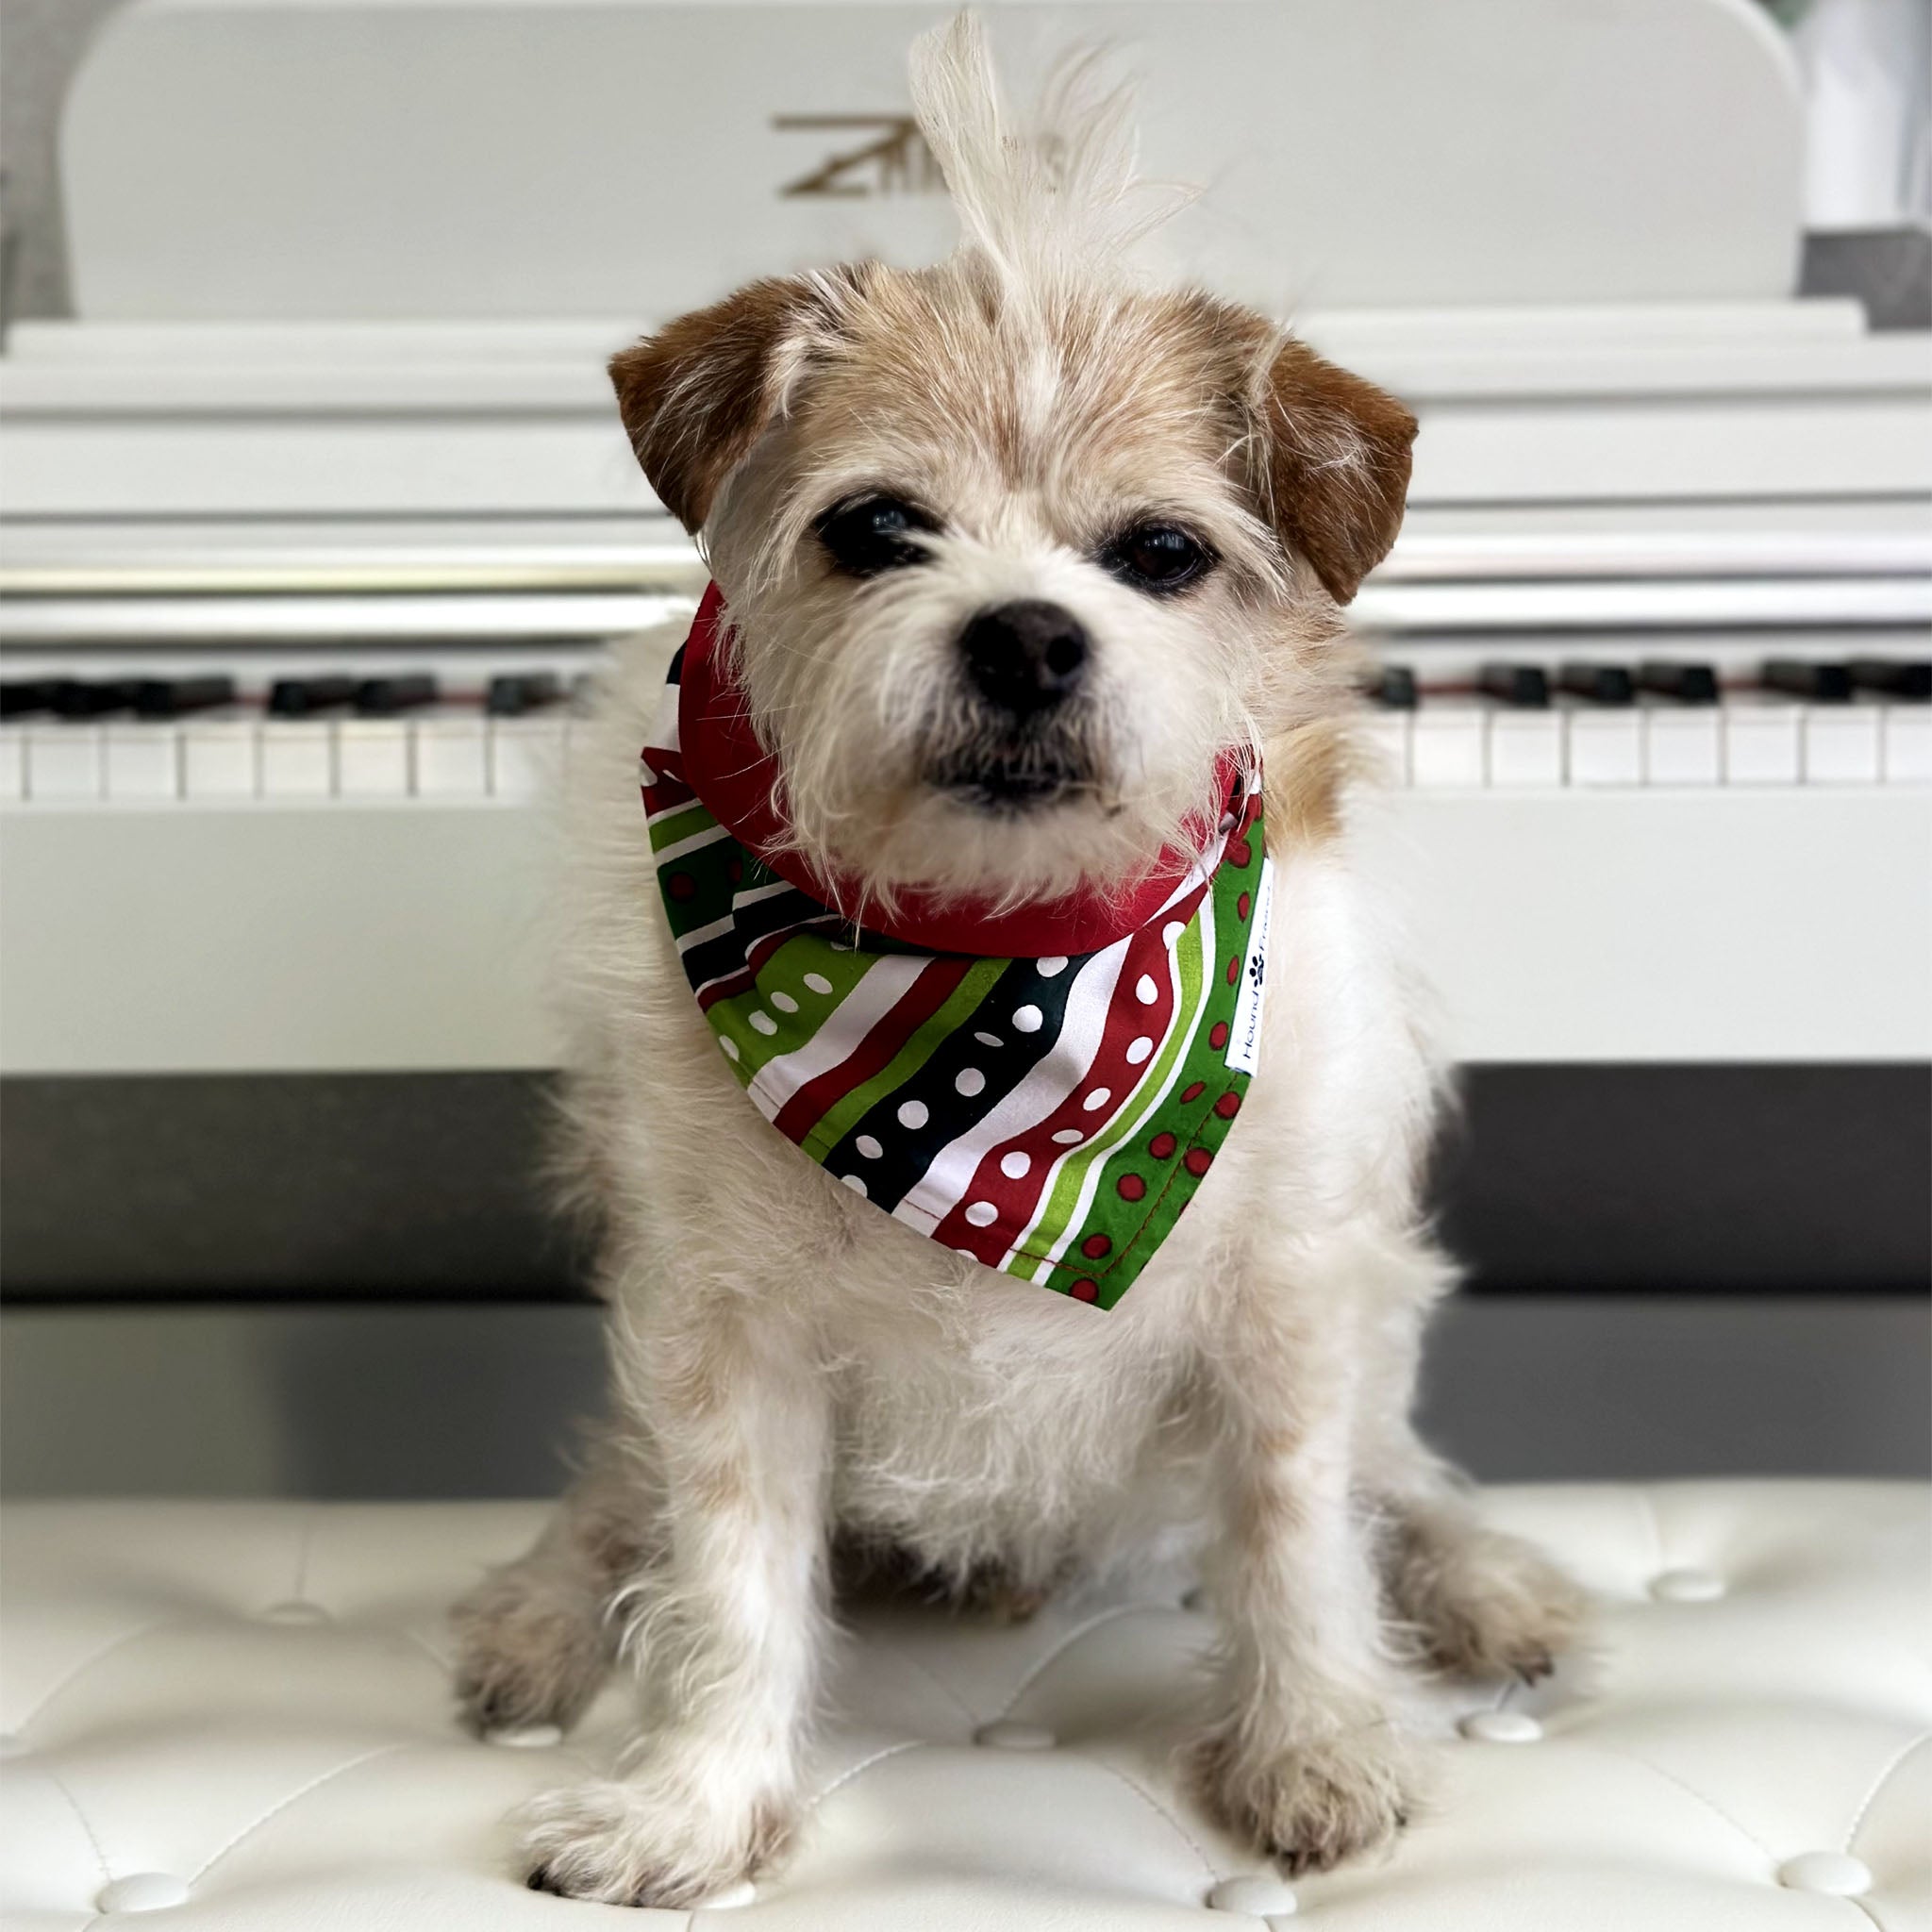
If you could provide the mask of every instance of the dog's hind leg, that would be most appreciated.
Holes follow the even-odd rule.
[[[542,1724],[570,1726],[592,1699],[613,1662],[617,1632],[609,1612],[619,1584],[638,1572],[654,1534],[658,1501],[632,1448],[613,1433],[599,1439],[584,1472],[561,1499],[535,1545],[525,1557],[494,1570],[454,1608],[452,1619],[458,1650],[457,1694],[466,1722],[481,1733]]]

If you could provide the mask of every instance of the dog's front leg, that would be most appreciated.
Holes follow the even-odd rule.
[[[1397,1725],[1398,1680],[1383,1643],[1374,1547],[1355,1504],[1353,1456],[1357,1342],[1345,1295],[1303,1299],[1306,1320],[1276,1305],[1257,1307],[1224,1356],[1217,1374],[1224,1415],[1219,1461],[1222,1530],[1208,1576],[1222,1632],[1219,1711],[1197,1751],[1196,1763],[1209,1805],[1291,1871],[1316,1870],[1387,1844],[1406,1821],[1417,1786],[1416,1747]]]
[[[773,1307],[742,1300],[727,1287],[700,1297],[681,1284],[681,1317],[618,1328],[618,1390],[661,1461],[665,1513],[659,1556],[620,1589],[612,1612],[625,1625],[625,1652],[637,1672],[642,1725],[620,1776],[551,1794],[530,1808],[525,1843],[533,1887],[627,1906],[691,1907],[751,1876],[786,1840],[796,1815],[800,1757],[826,1628],[824,1527],[828,1403],[824,1377],[798,1333]]]

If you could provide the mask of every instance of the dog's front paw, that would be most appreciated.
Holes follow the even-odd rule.
[[[1455,1535],[1400,1536],[1388,1577],[1391,1607],[1426,1664],[1462,1677],[1513,1675],[1531,1683],[1554,1671],[1557,1658],[1578,1644],[1588,1624],[1589,1602],[1582,1589],[1532,1545],[1517,1538],[1471,1524]]]
[[[1196,1753],[1195,1769],[1207,1801],[1217,1816],[1277,1861],[1290,1875],[1327,1869],[1348,1859],[1387,1850],[1416,1809],[1421,1781],[1417,1747],[1385,1718],[1316,1738],[1266,1757],[1224,1735],[1210,1737]]]
[[[790,1807],[766,1797],[730,1811],[649,1778],[641,1781],[603,1780],[548,1793],[532,1802],[522,1814],[524,1863],[531,1889],[611,1904],[681,1908],[696,1907],[756,1875],[784,1847],[793,1822]]]

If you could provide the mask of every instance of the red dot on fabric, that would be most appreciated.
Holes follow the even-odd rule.
[[[1218,1098],[1214,1106],[1214,1112],[1224,1119],[1232,1119],[1241,1108],[1241,1095],[1235,1091],[1229,1090]]]
[[[1244,869],[1250,865],[1253,857],[1252,848],[1248,841],[1242,838],[1228,848],[1228,858],[1238,869]]]
[[[1144,1198],[1147,1191],[1145,1179],[1139,1174],[1130,1173],[1120,1177],[1117,1183],[1117,1191],[1123,1199],[1131,1202],[1137,1202]]]
[[[1069,1291],[1072,1298],[1090,1303],[1097,1301],[1099,1291],[1097,1283],[1091,1278],[1083,1277],[1074,1282]]]
[[[1148,1150],[1151,1157],[1158,1160],[1166,1160],[1175,1153],[1178,1142],[1175,1136],[1170,1132],[1162,1132],[1156,1135],[1149,1143]]]
[[[1229,959],[1225,975],[1226,983],[1231,986],[1237,984],[1240,977],[1241,964],[1239,958]]]
[[[1095,1233],[1082,1241],[1080,1251],[1085,1257],[1091,1259],[1102,1258],[1110,1252],[1112,1245],[1110,1238],[1103,1233]]]
[[[1210,1046],[1217,1050],[1224,1048],[1229,1037],[1229,1027],[1225,1022],[1217,1022],[1210,1030],[1209,1037]],[[1197,1095],[1201,1089],[1197,1086],[1192,1091]]]
[[[1198,1080],[1190,1084],[1183,1091],[1180,1097],[1183,1104],[1190,1104],[1198,1099],[1205,1091],[1205,1083]]]
[[[1206,1148],[1191,1148],[1184,1158],[1184,1165],[1189,1173],[1197,1177],[1205,1174],[1211,1164],[1211,1156]]]
[[[1244,922],[1249,918],[1252,908],[1252,900],[1250,892],[1244,891],[1238,896],[1237,908],[1239,918]]]
[[[667,883],[667,890],[672,899],[682,902],[694,898],[697,889],[696,881],[691,874],[680,871],[670,874]]]

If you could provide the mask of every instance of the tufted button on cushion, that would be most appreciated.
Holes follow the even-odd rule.
[[[1872,1889],[1873,1874],[1861,1860],[1843,1853],[1816,1850],[1788,1860],[1779,1868],[1778,1881],[1790,1890],[1850,1898],[1861,1897]]]
[[[270,1606],[261,1612],[263,1621],[274,1624],[299,1626],[324,1625],[331,1621],[330,1612],[319,1604],[300,1599],[288,1599]]]
[[[1524,1743],[1539,1741],[1544,1735],[1540,1723],[1526,1712],[1509,1709],[1494,1709],[1473,1713],[1459,1720],[1457,1728],[1463,1738],[1471,1740],[1489,1743]]]
[[[99,1892],[93,1904],[101,1914],[142,1912],[172,1908],[186,1904],[191,1896],[190,1887],[178,1876],[165,1872],[141,1872],[113,1880]]]
[[[704,1932],[708,1916],[572,1906],[522,1886],[507,1815],[535,1792],[609,1772],[626,1738],[623,1686],[613,1683],[569,1737],[546,1748],[498,1748],[457,1724],[446,1610],[463,1590],[529,1542],[543,1513],[533,1505],[317,1506],[13,1504],[0,1519],[0,1725],[26,1747],[0,1764],[0,1921],[9,1932],[81,1932],[137,1874],[178,1887],[164,1925],[184,1932]],[[1927,1493],[1905,1484],[1703,1484],[1513,1489],[1485,1498],[1493,1524],[1542,1542],[1590,1587],[1602,1607],[1591,1660],[1527,1689],[1445,1684],[1418,1689],[1413,1722],[1440,1738],[1477,1740],[1446,1751],[1437,1790],[1391,1857],[1295,1880],[1296,1923],[1351,1932],[1932,1932],[1932,1662]],[[1176,1606],[1177,1578],[1149,1578],[1143,1588],[1065,1596],[1018,1625],[907,1607],[865,1609],[834,1661],[795,1850],[733,1909],[744,1932],[1187,1932],[1288,1922],[1289,1907],[1239,1903],[1263,1874],[1255,1853],[1205,1814],[1180,1773],[1180,1747],[1200,1719],[1208,1624]],[[1654,1599],[1655,1581],[1688,1570],[1724,1580],[1724,1594],[1678,1614]],[[326,1622],[267,1621],[263,1606],[325,1605]]]
[[[1280,1879],[1263,1875],[1231,1877],[1217,1884],[1207,1893],[1207,1903],[1211,1909],[1260,1918],[1292,1915],[1297,1909],[1297,1898],[1291,1888]]]
[[[534,1724],[521,1727],[497,1729],[487,1733],[487,1741],[497,1746],[520,1749],[547,1749],[561,1744],[564,1735],[560,1727],[553,1724]]]
[[[1723,1598],[1727,1589],[1722,1578],[1707,1570],[1694,1567],[1669,1569],[1654,1577],[1649,1586],[1649,1594],[1659,1602],[1690,1604],[1711,1602]]]

